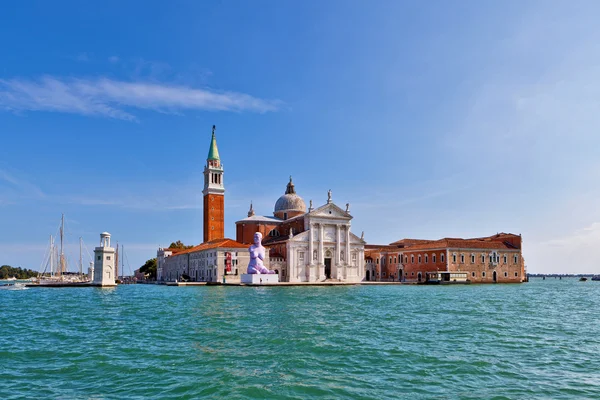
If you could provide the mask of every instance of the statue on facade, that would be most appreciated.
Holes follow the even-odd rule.
[[[265,256],[265,249],[261,243],[262,239],[262,235],[259,231],[254,234],[254,244],[249,247],[250,261],[248,265],[247,274],[275,274],[275,271],[270,270],[265,267],[263,263]]]
[[[328,191],[328,198],[327,202],[328,204],[332,202],[332,193],[330,188]]]

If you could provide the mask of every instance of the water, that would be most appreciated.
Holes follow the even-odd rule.
[[[0,398],[121,399],[239,398],[244,399],[280,398],[301,399],[312,398],[351,399],[384,398],[431,399],[543,399],[600,398],[600,325],[596,317],[600,308],[600,282],[579,282],[575,279],[536,279],[525,285],[292,287],[268,288],[230,287],[171,287],[148,285],[124,285],[114,289],[82,288],[35,288],[17,291],[0,290]]]

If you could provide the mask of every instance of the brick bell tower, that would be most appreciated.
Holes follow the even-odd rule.
[[[216,128],[213,124],[212,131],[212,136],[206,165],[204,169],[204,188],[203,192],[204,198],[203,210],[204,233],[203,242],[224,238],[224,201],[223,168],[220,161],[216,140],[215,133]]]

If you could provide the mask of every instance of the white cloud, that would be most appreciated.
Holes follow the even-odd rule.
[[[107,78],[89,79],[69,79],[47,76],[37,80],[16,79],[0,80],[0,109],[16,112],[25,111],[45,111],[71,113],[92,116],[99,116],[132,121],[138,120],[128,109],[133,108],[175,113],[185,110],[231,111],[246,111],[263,113],[277,110],[280,105],[279,101],[263,100],[246,94],[234,92],[221,92],[184,86],[145,82],[131,82],[111,80]]]

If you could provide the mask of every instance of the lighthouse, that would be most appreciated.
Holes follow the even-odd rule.
[[[94,256],[93,283],[96,286],[107,287],[116,286],[115,277],[115,249],[110,246],[110,239],[111,235],[107,232],[100,233],[100,246],[94,249]]]

